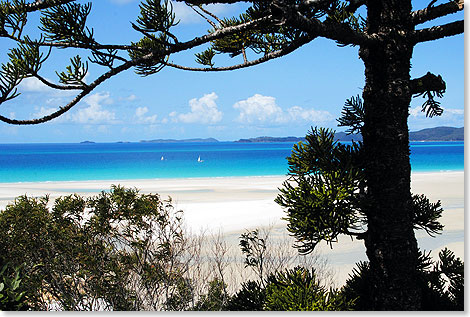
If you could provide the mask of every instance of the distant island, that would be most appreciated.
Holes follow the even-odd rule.
[[[410,141],[464,141],[464,128],[444,127],[436,127],[434,128],[429,128],[409,133]],[[241,139],[234,142],[244,143],[248,143],[291,142],[296,142],[305,141],[305,137],[295,137],[291,136],[287,137],[273,137],[264,136],[260,137],[245,139]],[[348,135],[344,132],[337,132],[335,135],[335,139],[339,141],[361,141],[362,137],[360,134]]]
[[[252,138],[246,139],[241,139],[234,142],[241,143],[259,143],[280,142],[296,142],[305,141],[305,137],[296,137],[292,136],[286,137],[273,137],[263,136],[261,137]],[[339,141],[361,141],[363,136],[357,134],[353,135],[348,135],[344,132],[335,132],[335,139]]]
[[[409,141],[464,141],[464,127],[459,128],[451,127],[436,127],[432,128],[428,128],[412,132],[409,133]],[[295,142],[305,141],[305,137],[297,137],[293,136],[283,137],[278,137],[263,136],[259,137],[242,139],[233,142],[238,143],[263,143],[286,142],[297,143]],[[194,138],[190,139],[164,139],[142,140],[138,142],[142,143],[216,143],[220,141],[214,138],[213,138]],[[362,141],[362,136],[359,134],[349,135],[344,132],[335,132],[335,139],[339,141]],[[81,144],[93,144],[93,141],[82,141]],[[119,141],[115,143],[131,143],[133,142]]]
[[[219,142],[217,139],[213,138],[195,138],[193,139],[184,139],[180,140],[172,139],[164,139],[146,140],[142,140],[139,142],[144,143],[192,143],[205,142],[210,143]]]
[[[449,127],[436,127],[434,128],[429,128],[414,132],[410,132],[410,141],[464,141],[464,127],[459,128]]]

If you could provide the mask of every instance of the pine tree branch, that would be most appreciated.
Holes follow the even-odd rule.
[[[117,67],[110,70],[99,77],[94,81],[85,87],[81,88],[83,89],[70,103],[51,114],[40,118],[27,120],[21,120],[13,119],[0,115],[0,121],[2,121],[10,124],[23,125],[40,124],[54,119],[67,112],[94,89],[105,81],[132,67],[155,61],[159,61],[162,57],[189,49],[222,37],[242,31],[252,27],[255,27],[271,19],[271,16],[267,16],[262,18],[238,25],[218,30],[210,34],[201,37],[197,37],[187,42],[181,42],[166,48],[166,49],[161,52],[152,52],[138,59],[126,62]]]
[[[68,111],[78,103],[82,99],[87,95],[95,88],[102,83],[108,79],[134,66],[142,60],[138,60],[136,61],[131,61],[123,64],[118,67],[114,68],[102,75],[89,85],[80,89],[84,89],[69,103],[65,106],[59,108],[59,110],[49,115],[40,118],[28,120],[18,120],[5,117],[0,114],[0,121],[2,121],[10,124],[23,125],[27,125],[38,124],[46,122],[54,119],[58,117]]]
[[[175,0],[178,2],[185,2],[189,4],[199,6],[199,5],[212,4],[233,4],[241,2],[247,2],[251,3],[256,2],[253,0]]]
[[[86,88],[86,86],[82,86],[66,85],[60,85],[53,83],[49,81],[43,77],[36,73],[33,73],[32,75],[44,84],[54,89],[61,90],[85,90]]]
[[[289,14],[286,22],[290,25],[296,27],[312,36],[320,36],[334,40],[342,44],[363,45],[371,45],[380,40],[377,36],[355,31],[345,24],[332,22],[322,22],[316,19],[308,19],[297,11],[292,14]]]
[[[459,34],[464,33],[464,22],[465,21],[461,20],[450,23],[429,28],[414,31],[411,36],[411,40],[415,43],[437,40],[442,38]]]
[[[196,6],[192,6],[192,4],[190,7],[193,11],[204,19],[215,29],[217,28],[217,25],[215,23],[205,16],[200,12],[197,9],[196,11]]]
[[[102,44],[96,43],[90,44],[77,43],[57,42],[36,42],[36,44],[42,47],[48,47],[67,48],[90,49],[96,50],[107,49],[112,49],[128,51],[129,50],[141,50],[141,48],[134,46],[130,45],[110,44]],[[18,43],[25,44],[26,42],[22,39],[7,33],[5,34],[0,34],[0,37],[4,37],[12,40]]]
[[[241,24],[220,29],[217,30],[209,34],[200,37],[196,37],[190,41],[177,43],[172,46],[172,52],[176,52],[192,48],[199,45],[236,33],[245,31],[249,29],[253,29],[264,24],[268,22],[272,19],[272,15],[268,15],[255,20],[254,20]]]
[[[26,12],[32,12],[40,10],[45,9],[59,5],[66,4],[74,1],[76,0],[37,0],[33,2],[26,4],[24,8]]]
[[[214,14],[200,6],[199,9],[203,12],[215,19],[221,26],[223,22]]]
[[[412,94],[422,94],[428,91],[446,91],[446,84],[440,75],[437,76],[429,72],[427,74],[421,77],[410,80],[410,89]]]
[[[315,38],[314,37],[308,36],[304,36],[293,42],[284,48],[267,54],[260,58],[255,60],[245,62],[241,64],[234,65],[225,67],[209,67],[205,68],[201,67],[191,67],[179,65],[171,63],[164,63],[168,66],[182,70],[204,72],[217,72],[234,70],[248,67],[260,64],[267,61],[280,57],[284,56],[292,52],[298,48],[311,41]]]
[[[464,0],[450,0],[452,1],[433,7],[435,6],[428,7],[424,9],[415,11],[411,13],[411,19],[413,24],[416,25],[450,14],[455,13],[464,9]]]
[[[348,6],[346,8],[347,11],[352,13],[356,12],[357,9],[361,7],[361,6],[366,4],[366,1],[364,0],[351,0],[348,2],[350,2]]]

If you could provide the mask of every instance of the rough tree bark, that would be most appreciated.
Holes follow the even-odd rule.
[[[363,133],[364,148],[368,158],[365,172],[368,186],[367,212],[368,222],[368,233],[365,242],[374,278],[373,285],[373,302],[376,310],[420,310],[420,292],[414,280],[418,256],[418,249],[411,219],[411,169],[409,157],[409,140],[407,120],[411,98],[410,83],[410,62],[414,45],[406,38],[414,28],[410,20],[411,0],[368,0],[367,4],[368,8],[368,32],[382,35],[383,41],[380,45],[360,48],[360,56],[364,62],[366,82],[363,94],[365,115]]]

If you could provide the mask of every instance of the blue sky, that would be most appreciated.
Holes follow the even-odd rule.
[[[172,138],[176,139],[213,137],[222,140],[235,140],[242,138],[261,136],[304,136],[311,126],[323,126],[339,130],[336,120],[346,99],[361,93],[364,82],[364,68],[355,48],[336,46],[333,41],[317,39],[287,56],[251,68],[221,73],[199,73],[167,68],[150,77],[140,77],[131,70],[107,81],[65,115],[48,123],[32,126],[14,126],[0,122],[0,143],[45,142],[76,142],[91,140],[99,142],[138,141],[143,139]],[[409,127],[411,131],[442,125],[460,127],[464,125],[464,35],[419,44],[415,49],[412,61],[412,77],[420,77],[429,71],[442,75],[447,84],[447,91],[441,101],[445,110],[442,117],[426,118],[420,110],[423,99],[419,97],[413,100],[410,109]],[[139,34],[131,29],[129,21],[134,21],[139,12],[137,0],[95,0],[89,21],[97,38],[103,42],[124,44],[139,39]],[[70,93],[53,91],[34,80],[26,80],[21,85],[22,96],[1,105],[0,113],[18,118],[29,118],[50,113],[73,98]],[[207,31],[207,23],[182,4],[177,2],[174,9],[181,22],[174,30],[180,38],[188,40]],[[43,68],[45,78],[56,80],[55,71],[64,69],[68,64],[68,51],[58,51]],[[199,49],[171,56],[169,61],[195,67],[194,53],[204,50]],[[210,8],[222,17],[236,14],[242,6],[219,5]],[[88,78],[93,81],[103,69],[90,66]],[[10,42],[2,40],[0,61],[4,61]],[[215,56],[216,65],[225,65],[227,57]],[[425,7],[429,1],[414,1],[415,9]],[[455,15],[440,20],[441,24],[456,19]],[[236,64],[242,62],[237,56]]]

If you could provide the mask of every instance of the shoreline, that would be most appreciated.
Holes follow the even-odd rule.
[[[247,230],[269,226],[273,228],[273,238],[281,238],[286,232],[287,221],[281,219],[286,214],[274,201],[283,182],[287,179],[287,175],[269,176],[198,177],[192,178],[113,180],[63,181],[12,183],[0,183],[0,211],[17,197],[25,194],[36,197],[49,194],[51,201],[60,196],[76,193],[85,196],[97,195],[102,191],[109,191],[111,184],[119,184],[126,187],[135,187],[142,193],[158,193],[163,200],[170,196],[176,209],[183,210],[186,226],[190,232],[223,233],[227,242],[238,249],[238,236]],[[434,238],[429,237],[423,230],[416,231],[417,240],[423,251],[432,251],[431,256],[436,256],[439,250],[449,245],[459,258],[464,259],[464,220],[464,171],[451,171],[449,172],[412,172],[412,193],[417,194],[424,194],[433,202],[440,200],[444,210],[441,221],[445,226],[443,233]],[[356,262],[366,260],[364,242],[353,240],[345,236],[339,239],[340,243],[335,244],[332,250],[328,245],[320,244],[318,249],[320,254],[325,257],[335,270],[337,284],[342,285]]]
[[[36,181],[29,181],[7,182],[0,182],[0,186],[4,186],[11,185],[15,186],[19,185],[40,184],[50,184],[59,183],[63,184],[78,183],[108,183],[131,182],[165,181],[192,180],[228,179],[249,178],[285,178],[289,177],[285,174],[274,174],[272,175],[253,175],[231,176],[218,176],[196,177],[170,177],[150,178],[108,179],[74,180],[58,180]],[[460,170],[446,170],[424,171],[412,171],[412,178],[414,174],[415,175],[438,174],[443,174],[464,173],[464,169]]]

